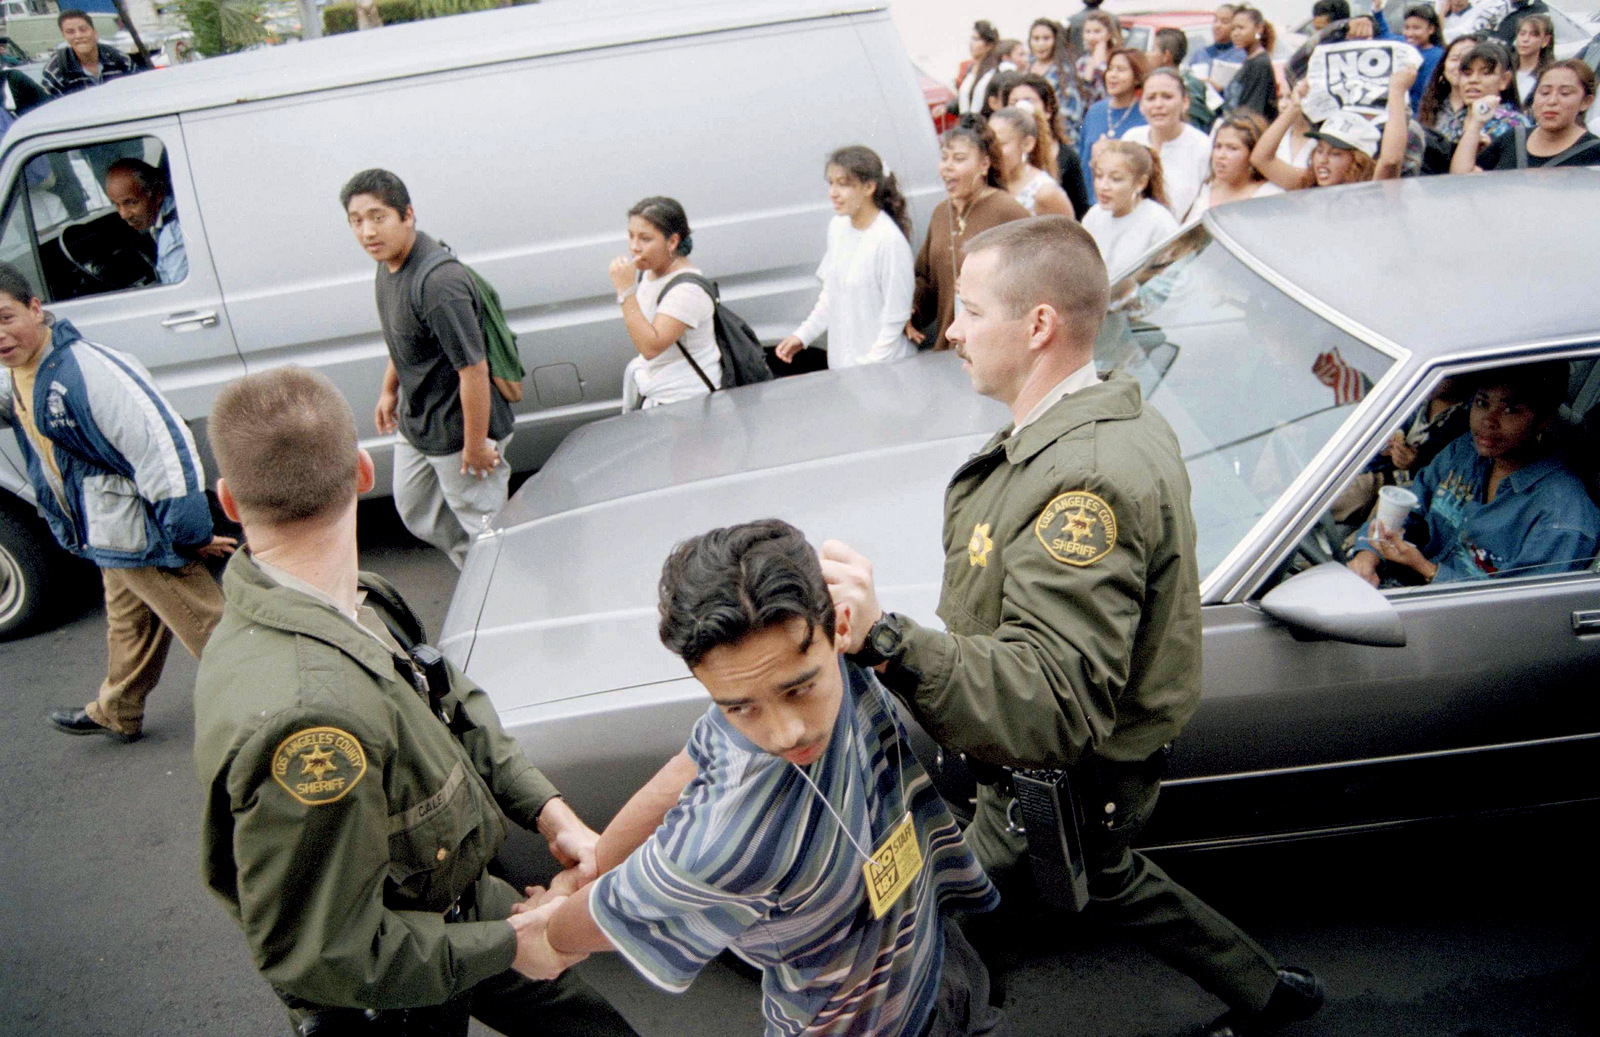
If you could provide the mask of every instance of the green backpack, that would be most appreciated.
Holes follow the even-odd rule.
[[[508,402],[515,403],[523,399],[522,381],[526,375],[518,352],[516,336],[509,327],[498,292],[476,271],[459,260],[445,243],[439,242],[439,249],[423,261],[413,282],[410,304],[420,323],[426,323],[422,307],[422,291],[427,276],[446,262],[458,262],[469,274],[475,287],[481,311],[481,325],[491,381],[497,390]]]

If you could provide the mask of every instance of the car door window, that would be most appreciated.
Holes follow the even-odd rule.
[[[1472,370],[1439,379],[1361,471],[1346,483],[1321,521],[1301,543],[1299,555],[1316,562],[1320,553],[1344,562],[1386,590],[1595,572],[1600,532],[1600,373],[1593,358]]]
[[[1168,422],[1176,433],[1190,477],[1200,573],[1207,574],[1248,534],[1356,410],[1366,393],[1392,368],[1394,360],[1313,313],[1248,268],[1200,224],[1181,234],[1112,286],[1112,305],[1096,344],[1095,361],[1101,371],[1120,371],[1139,379],[1144,397]]]
[[[26,196],[32,220],[29,250],[36,258],[45,298],[56,301],[181,282],[187,275],[186,255],[164,147],[157,138],[145,136],[75,146],[36,154],[26,162],[16,192]]]

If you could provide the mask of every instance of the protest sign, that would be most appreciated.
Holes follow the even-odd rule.
[[[1307,74],[1309,91],[1301,107],[1308,119],[1316,123],[1342,107],[1382,111],[1387,102],[1391,74],[1399,67],[1420,68],[1422,56],[1415,48],[1404,42],[1391,40],[1356,40],[1317,46],[1309,56]]]

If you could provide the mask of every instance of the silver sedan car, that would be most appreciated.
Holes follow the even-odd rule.
[[[1146,847],[1205,847],[1289,838],[1599,798],[1600,573],[1584,558],[1560,574],[1507,572],[1476,581],[1376,590],[1336,561],[1341,536],[1329,507],[1444,378],[1544,360],[1568,361],[1572,384],[1555,433],[1593,496],[1600,393],[1600,318],[1590,286],[1600,228],[1600,171],[1576,169],[1401,181],[1308,191],[1215,209],[1120,277],[1096,355],[1100,369],[1129,372],[1177,432],[1191,475],[1204,608],[1204,701],[1175,750]],[[845,539],[873,559],[885,606],[933,624],[943,557],[940,525],[944,485],[961,462],[1009,419],[1003,407],[976,396],[951,354],[787,379],[592,424],[574,432],[472,547],[441,636],[441,648],[491,693],[507,727],[585,816],[603,821],[681,746],[708,696],[655,636],[658,568],[676,541],[709,528],[769,515],[791,520],[815,540]]]

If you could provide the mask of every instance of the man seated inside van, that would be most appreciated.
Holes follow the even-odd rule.
[[[1586,568],[1594,559],[1600,539],[1600,513],[1581,480],[1566,466],[1563,449],[1552,429],[1568,388],[1568,363],[1552,362],[1486,372],[1477,378],[1470,405],[1468,431],[1451,442],[1418,474],[1412,486],[1427,537],[1420,547],[1405,538],[1403,529],[1389,529],[1374,520],[1357,540],[1356,552],[1347,565],[1375,587],[1384,576],[1408,583],[1477,580],[1497,575],[1520,576],[1556,574]]]
[[[105,191],[123,220],[135,231],[151,235],[154,241],[155,271],[160,284],[177,284],[187,278],[188,266],[182,229],[167,180],[157,168],[138,159],[122,158],[110,164],[105,179]]]
[[[989,911],[999,898],[919,762],[885,692],[872,675],[841,657],[852,617],[835,611],[815,552],[795,527],[768,520],[708,532],[678,545],[665,564],[660,586],[660,637],[709,691],[714,703],[691,731],[688,746],[624,807],[600,838],[596,861],[604,874],[563,901],[544,934],[552,949],[575,960],[584,953],[616,949],[647,981],[680,993],[708,961],[729,947],[762,969],[766,1033],[891,1037],[1003,1033],[1003,1016],[989,1004],[987,971],[947,913],[955,907]],[[559,875],[552,889],[569,893],[576,871]],[[528,907],[542,902],[542,891],[534,889]]]

